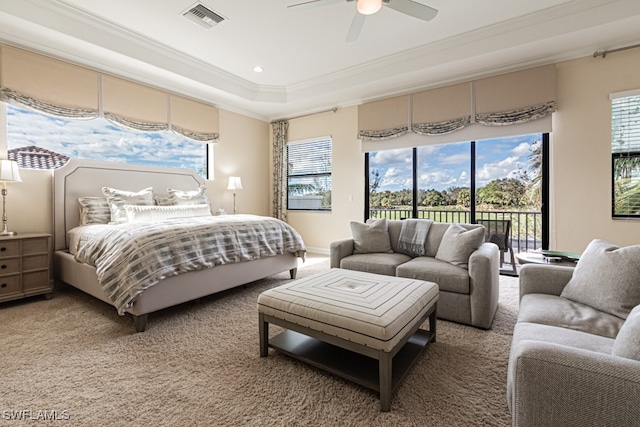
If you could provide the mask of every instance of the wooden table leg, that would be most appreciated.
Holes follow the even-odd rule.
[[[259,313],[259,327],[260,357],[266,357],[268,353],[268,334],[269,324],[264,321],[264,317],[263,313]]]
[[[380,398],[381,412],[389,412],[391,408],[392,371],[392,359],[389,352],[380,351],[379,356],[379,378]]]
[[[433,311],[429,317],[429,329],[433,334],[433,336],[431,342],[436,342],[436,324],[437,318],[436,320],[437,314],[437,302],[436,304]]]

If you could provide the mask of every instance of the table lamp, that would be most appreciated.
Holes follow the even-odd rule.
[[[234,200],[233,209],[233,213],[236,214],[236,190],[241,190],[242,188],[241,178],[239,177],[230,176],[227,190],[233,190],[233,196]]]
[[[22,182],[19,173],[18,163],[15,161],[7,159],[0,159],[0,180],[2,183],[2,190],[1,190],[3,201],[3,209],[2,220],[3,226],[0,236],[12,236],[18,234],[15,232],[9,231],[7,227],[6,198],[8,192],[6,186],[6,182]]]

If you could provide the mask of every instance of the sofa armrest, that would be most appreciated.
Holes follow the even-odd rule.
[[[637,425],[640,418],[640,362],[634,360],[562,345],[535,341],[521,341],[515,351],[509,369],[514,371],[510,405],[514,426],[624,426]]]
[[[340,261],[344,258],[353,254],[354,248],[354,242],[353,238],[347,238],[330,243],[330,268],[340,268]]]
[[[499,248],[495,243],[484,242],[477,250],[473,252],[469,259],[468,269],[470,280],[471,325],[486,329],[490,328],[498,305],[499,295],[499,275],[500,271],[499,256]]]
[[[524,264],[521,268],[519,277],[520,295],[520,299],[524,294],[539,293],[559,296],[564,288],[571,278],[575,268],[542,264]]]

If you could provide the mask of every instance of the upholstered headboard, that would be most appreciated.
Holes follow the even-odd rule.
[[[67,249],[67,232],[78,225],[80,216],[78,198],[85,196],[103,196],[102,187],[106,186],[131,191],[137,191],[151,186],[157,194],[167,194],[167,188],[174,188],[184,190],[194,190],[204,183],[204,179],[191,170],[176,168],[169,168],[94,161],[75,159],[71,159],[68,163],[53,172],[53,190],[52,194],[53,210],[54,251]]]

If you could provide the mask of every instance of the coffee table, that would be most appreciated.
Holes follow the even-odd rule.
[[[258,298],[260,357],[267,357],[269,346],[283,353],[378,392],[382,411],[389,411],[391,407],[391,396],[415,362],[429,344],[436,341],[436,312],[439,289],[436,283],[341,269],[330,269],[263,292]],[[269,323],[286,328],[283,332],[269,339]],[[419,328],[428,320],[429,330]]]

